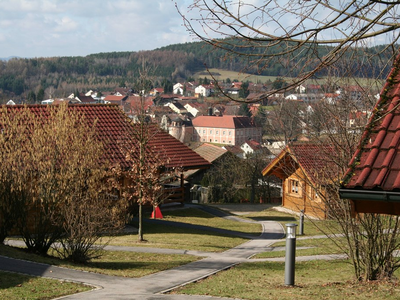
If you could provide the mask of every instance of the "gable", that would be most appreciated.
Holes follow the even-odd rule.
[[[325,184],[336,180],[340,175],[340,171],[336,166],[333,161],[332,155],[335,153],[334,148],[330,145],[326,144],[304,143],[292,143],[282,150],[280,154],[268,165],[264,169],[262,172],[263,176],[274,175],[284,180],[300,168],[305,177],[314,183]]]

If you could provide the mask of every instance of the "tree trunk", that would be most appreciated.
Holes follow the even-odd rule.
[[[140,242],[144,241],[143,236],[142,219],[142,204],[140,201],[139,205],[139,209],[138,224],[138,241]]]

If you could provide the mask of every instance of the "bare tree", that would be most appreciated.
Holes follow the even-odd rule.
[[[34,114],[29,107],[3,108],[1,118],[2,134],[0,138],[1,158],[0,177],[4,185],[1,189],[1,216],[10,217],[30,251],[45,254],[52,245],[59,241],[63,247],[57,249],[63,257],[80,262],[93,258],[96,249],[92,247],[105,231],[110,232],[120,228],[126,218],[121,218],[121,207],[117,201],[110,201],[107,183],[108,173],[102,144],[96,137],[95,123],[86,122],[85,117],[64,105],[55,107],[35,107],[40,113]],[[8,224],[3,222],[4,231],[8,229]]]
[[[3,242],[13,228],[20,217],[17,212],[22,208],[26,207],[26,199],[29,193],[25,187],[25,183],[29,183],[27,173],[19,174],[18,170],[23,166],[24,153],[22,145],[27,145],[28,141],[26,133],[26,126],[19,126],[26,123],[32,116],[27,109],[18,114],[9,114],[5,106],[3,106],[1,111],[0,120],[0,127],[1,131],[0,138],[0,241]]]
[[[139,75],[136,79],[135,90],[140,91],[140,100],[134,109],[136,114],[128,131],[122,133],[120,144],[120,148],[125,158],[127,166],[115,166],[114,171],[122,181],[117,182],[117,186],[130,209],[136,204],[138,207],[138,242],[144,241],[143,224],[143,205],[152,205],[154,210],[166,197],[164,186],[170,180],[171,175],[174,171],[167,168],[169,162],[162,151],[154,149],[151,142],[161,130],[157,125],[152,122],[145,109],[145,97],[152,85],[152,67],[144,60],[142,60],[142,66]]]
[[[279,91],[284,91],[295,87],[309,79],[322,74],[324,70],[330,67],[337,68],[339,62],[345,60],[355,66],[362,64],[363,60],[375,56],[375,63],[381,63],[381,68],[371,76],[378,77],[380,71],[390,64],[397,50],[396,43],[399,37],[399,7],[397,1],[374,0],[364,1],[357,0],[345,1],[302,1],[282,1],[276,0],[256,1],[194,0],[186,12],[179,10],[185,25],[189,32],[199,39],[215,47],[226,51],[226,59],[239,57],[248,63],[244,71],[256,72],[260,73],[278,63],[282,65],[288,73],[279,75],[286,77],[288,81],[288,85],[270,91],[251,101],[258,101]],[[364,51],[366,46],[372,46],[386,44],[371,51]]]

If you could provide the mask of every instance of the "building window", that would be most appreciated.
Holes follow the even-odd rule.
[[[311,200],[317,202],[321,202],[321,198],[319,197],[318,190],[313,188],[313,187],[310,186],[310,196]]]
[[[210,134],[212,134],[212,130],[210,130]]]
[[[203,130],[203,134],[207,133],[206,132],[206,130]]]
[[[297,180],[290,179],[289,182],[289,189],[290,193],[297,194],[299,194],[299,181]]]
[[[228,131],[229,136],[231,136],[231,131]]]
[[[219,133],[218,129],[216,132],[216,135],[220,134]]]
[[[222,134],[225,136],[226,132],[224,130]]]

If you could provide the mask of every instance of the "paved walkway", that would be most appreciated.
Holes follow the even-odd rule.
[[[140,252],[189,254],[206,258],[182,266],[150,275],[139,278],[126,278],[99,274],[64,268],[43,264],[8,258],[0,256],[0,269],[7,271],[83,283],[96,287],[93,291],[62,297],[60,299],[76,300],[81,299],[89,300],[94,299],[98,300],[105,299],[130,299],[153,300],[157,299],[176,300],[187,299],[191,300],[222,299],[218,297],[202,296],[172,295],[163,293],[188,283],[194,282],[240,263],[245,262],[254,255],[268,250],[272,244],[284,237],[284,230],[279,222],[269,221],[262,221],[262,234],[258,237],[254,238],[243,244],[222,253],[151,248],[107,246],[106,250],[115,250]],[[336,259],[339,257],[329,256],[313,257],[303,259]],[[223,212],[218,212],[220,217],[235,219],[236,217]],[[275,259],[260,259],[250,261],[283,261],[282,257]],[[237,217],[236,221],[244,221]],[[211,211],[207,208],[208,212],[215,213],[215,211]],[[10,240],[10,244],[17,243]]]

